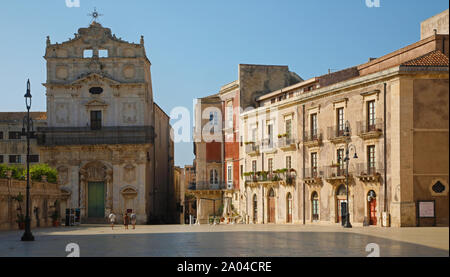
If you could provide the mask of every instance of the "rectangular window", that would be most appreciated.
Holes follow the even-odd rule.
[[[287,135],[286,138],[289,139],[291,138],[292,130],[292,124],[291,119],[289,119],[285,121],[285,130]]]
[[[256,142],[257,134],[257,129],[255,128],[253,129],[252,130],[252,142]]]
[[[21,156],[19,155],[9,155],[9,163],[13,164],[17,163],[21,163]]]
[[[39,155],[30,155],[30,163],[39,163]]]
[[[0,140],[3,140],[3,132],[0,132]]]
[[[227,127],[229,128],[233,128],[233,109],[232,102],[230,101],[226,108],[227,118]]]
[[[338,136],[343,136],[344,134],[345,125],[344,120],[344,108],[339,108],[338,107],[336,116],[337,120],[337,124]]]
[[[345,165],[344,158],[344,149],[338,149],[337,152],[337,162],[339,165],[337,169],[337,176],[343,176],[344,174],[344,163]]]
[[[316,178],[317,176],[317,153],[315,152],[313,153],[311,153],[311,176],[312,178]]]
[[[268,125],[267,126],[268,143],[268,147],[271,148],[273,147],[273,126],[274,125],[270,124]]]
[[[21,139],[21,132],[14,131],[10,131],[12,132],[9,132],[9,139],[12,140],[16,140]]]
[[[3,155],[0,155],[0,163],[4,163],[4,159]]]
[[[232,165],[228,165],[227,170],[227,182],[228,184],[232,184],[233,182],[233,169]]]
[[[91,120],[91,130],[100,130],[102,126],[102,112],[100,111],[92,111],[90,112]]]
[[[91,49],[85,49],[83,52],[83,58],[92,58],[93,56],[93,50]]]
[[[255,173],[257,172],[257,161],[252,161],[252,172]]]
[[[274,104],[276,102],[276,98],[272,98],[271,100],[271,104]]]
[[[286,156],[286,167],[288,170],[292,169],[291,158],[291,156]]]
[[[106,49],[99,49],[99,57],[102,58],[108,58],[109,54],[108,55],[108,50]]]
[[[376,169],[375,168],[375,146],[373,145],[367,147],[367,154],[368,170],[368,174],[374,174]]]
[[[270,158],[268,160],[268,168],[269,174],[272,174],[273,172],[273,160],[274,159]]]
[[[240,165],[240,177],[243,178],[244,169],[243,165]]]
[[[310,125],[311,139],[317,139],[317,113],[313,113],[315,114],[311,114],[310,119],[311,120]]]
[[[375,124],[375,100],[373,100],[367,102],[367,122],[368,130],[366,131],[374,131],[376,127]]]

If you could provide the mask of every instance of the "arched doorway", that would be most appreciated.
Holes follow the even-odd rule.
[[[268,223],[275,223],[275,194],[273,189],[271,188],[268,195]]]
[[[341,224],[343,219],[342,216],[342,212],[344,211],[345,213],[345,209],[347,206],[347,193],[346,186],[343,184],[341,184],[336,191],[336,220],[337,223],[341,222]]]
[[[371,189],[368,193],[367,198],[368,201],[369,225],[377,225],[376,206],[376,193],[372,190]]]
[[[258,195],[254,194],[253,199],[253,223],[257,223],[257,196]]]
[[[292,213],[293,209],[292,194],[290,193],[288,193],[286,199],[287,199],[286,204],[287,202],[287,217],[286,219],[287,223],[292,223]]]
[[[312,194],[311,198],[312,216],[312,221],[319,221],[319,198],[318,193],[314,191]]]

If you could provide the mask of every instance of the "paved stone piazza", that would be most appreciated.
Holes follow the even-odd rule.
[[[355,227],[351,229],[345,229],[339,226],[317,225],[237,225],[141,225],[125,230],[122,225],[116,225],[113,231],[109,225],[83,225],[76,227],[42,228],[32,230],[35,237],[35,242],[20,242],[23,231],[0,231],[0,257],[63,257],[70,254],[65,250],[68,243],[76,243],[80,246],[80,257],[229,257],[365,257],[371,253],[366,251],[366,246],[371,243],[378,243],[381,257],[449,257],[449,227],[435,228],[401,228]]]

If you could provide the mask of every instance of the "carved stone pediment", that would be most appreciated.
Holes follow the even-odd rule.
[[[122,188],[120,192],[123,197],[127,199],[132,199],[138,196],[138,192],[134,187],[130,186],[124,186],[126,187]]]
[[[105,108],[109,105],[107,103],[99,99],[95,99],[93,100],[92,100],[85,104],[85,105],[87,108],[91,108],[98,107]]]
[[[79,79],[72,82],[71,85],[75,85],[90,84],[88,85],[95,84],[101,84],[105,83],[109,85],[117,85],[121,84],[121,83],[108,77],[103,74],[95,73],[91,73],[87,75],[80,78]]]
[[[93,162],[84,166],[80,171],[82,175],[82,179],[85,181],[97,182],[101,182],[107,180],[112,171],[108,169],[105,165],[100,162]]]

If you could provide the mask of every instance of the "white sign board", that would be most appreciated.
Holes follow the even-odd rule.
[[[429,217],[433,218],[435,216],[434,213],[434,202],[419,202],[419,217],[425,218],[429,218]]]

